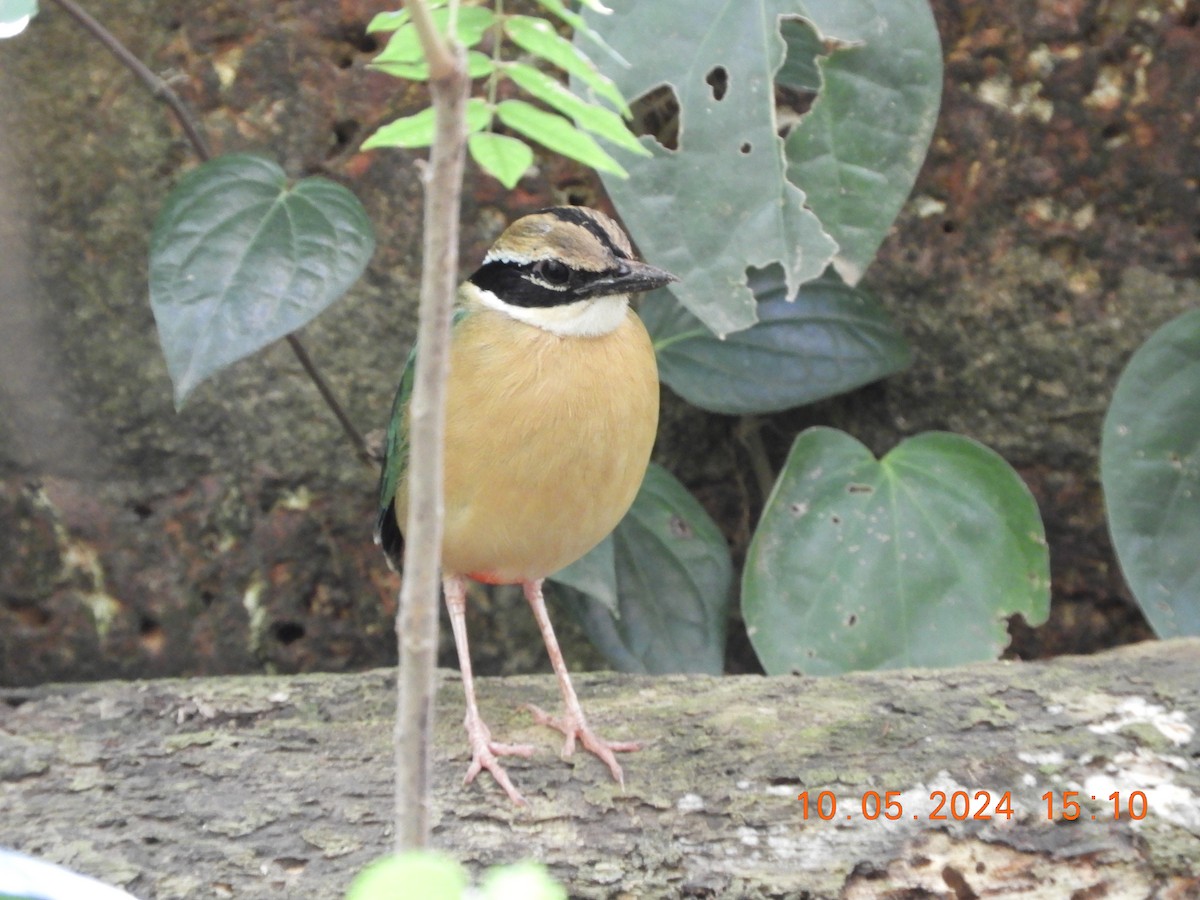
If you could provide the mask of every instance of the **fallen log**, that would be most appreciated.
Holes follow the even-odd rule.
[[[457,672],[441,673],[436,729],[435,844],[475,868],[535,857],[576,897],[864,898],[886,896],[1190,897],[1200,895],[1200,640],[1173,640],[1041,663],[990,663],[951,669],[867,673],[835,678],[580,675],[576,682],[595,729],[610,739],[642,739],[644,749],[624,757],[624,791],[590,754],[559,760],[559,735],[534,724],[519,702],[554,708],[558,693],[550,675],[479,680],[480,707],[498,739],[539,745],[533,759],[508,758],[509,774],[531,803],[514,807],[485,773],[471,786],[460,783],[467,761]],[[148,900],[190,897],[340,897],[356,871],[391,848],[393,672],[378,670],[358,674],[209,678],[62,685],[0,690],[0,844],[83,871]]]

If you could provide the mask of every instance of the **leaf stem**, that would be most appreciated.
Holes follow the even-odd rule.
[[[770,464],[769,458],[761,435],[762,419],[756,416],[747,415],[741,417],[735,428],[735,433],[747,451],[763,504],[770,497],[776,478]]]
[[[699,328],[686,331],[667,337],[655,342],[653,345],[655,352],[658,353],[675,344],[695,339],[711,336],[712,332],[705,328]]]
[[[487,80],[487,101],[489,109],[494,113],[499,82],[501,77],[502,49],[503,42],[504,0],[495,0],[495,16],[492,54],[493,68]],[[495,120],[494,115],[489,119],[488,132],[494,131]]]
[[[72,0],[52,0],[138,78],[148,89],[153,97],[166,103],[199,158],[204,162],[212,159],[212,152],[197,123],[185,103],[166,82],[151,70],[103,25]],[[377,463],[360,432],[354,427],[344,409],[315,365],[298,337],[290,333],[286,338],[293,352],[353,444],[359,457],[366,463],[373,466]]]
[[[337,419],[350,440],[355,444],[358,455],[366,464],[374,466],[378,464],[378,460],[370,451],[364,438],[351,421],[298,337],[294,334],[288,334],[285,338],[298,360]]]

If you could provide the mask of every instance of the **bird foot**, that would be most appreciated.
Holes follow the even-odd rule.
[[[498,760],[499,756],[514,755],[528,758],[534,754],[534,747],[527,745],[498,743],[491,740],[490,730],[479,716],[472,717],[468,714],[465,724],[472,753],[472,760],[464,779],[464,784],[470,784],[482,770],[487,769],[516,805],[528,805],[524,798],[512,783],[506,771]]]
[[[538,724],[551,727],[563,733],[566,738],[561,755],[565,759],[570,757],[574,751],[577,738],[583,747],[607,764],[614,779],[624,789],[623,772],[615,757],[615,752],[631,752],[640,749],[640,743],[635,741],[622,742],[605,740],[590,729],[582,712],[566,709],[561,719],[553,717],[534,704],[525,704],[525,708],[531,712]]]

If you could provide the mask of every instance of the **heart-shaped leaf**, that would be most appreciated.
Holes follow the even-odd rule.
[[[289,187],[283,171],[272,161],[249,155],[228,155],[209,161],[186,175],[168,197],[155,224],[151,242],[149,279],[151,302],[178,407],[203,379],[302,327],[342,295],[361,274],[375,246],[371,225],[359,201],[346,189],[323,178],[306,178]]]
[[[644,299],[640,311],[656,347],[660,378],[683,398],[704,409],[727,414],[760,414],[803,405],[857,388],[907,367],[912,357],[906,341],[874,298],[860,289],[848,287],[832,273],[803,286],[795,300],[787,300],[782,272],[777,265],[752,276],[750,284],[758,300],[758,323],[721,341],[666,291],[657,291]]]
[[[619,617],[614,617],[601,601],[577,591],[560,587],[591,640],[618,670],[648,673],[692,672],[721,673],[723,666],[726,623],[732,578],[732,565],[728,547],[719,529],[692,495],[666,470],[652,463],[633,506],[611,536]],[[586,590],[576,567],[570,567],[566,583]],[[588,574],[607,586],[607,575]]]
[[[1119,379],[1104,425],[1101,452],[1101,474],[1111,534],[1122,571],[1148,621],[1161,638],[1200,634],[1200,472],[1200,322],[1200,310],[1192,310],[1161,327],[1133,356]]]
[[[1049,606],[1049,560],[1042,522],[1034,499],[1018,475],[993,451],[964,437],[935,431],[905,440],[878,462],[868,448],[847,434],[828,428],[810,428],[797,437],[751,542],[743,575],[742,609],[753,646],[768,673],[834,674],[860,669],[953,665],[993,658],[1007,645],[1006,618],[1019,613],[1033,626],[1045,620]]]

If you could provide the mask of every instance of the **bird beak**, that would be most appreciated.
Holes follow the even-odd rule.
[[[679,280],[676,276],[666,271],[642,262],[631,260],[622,260],[618,269],[601,278],[595,280],[588,287],[588,294],[594,296],[624,293],[632,294],[650,291]]]

